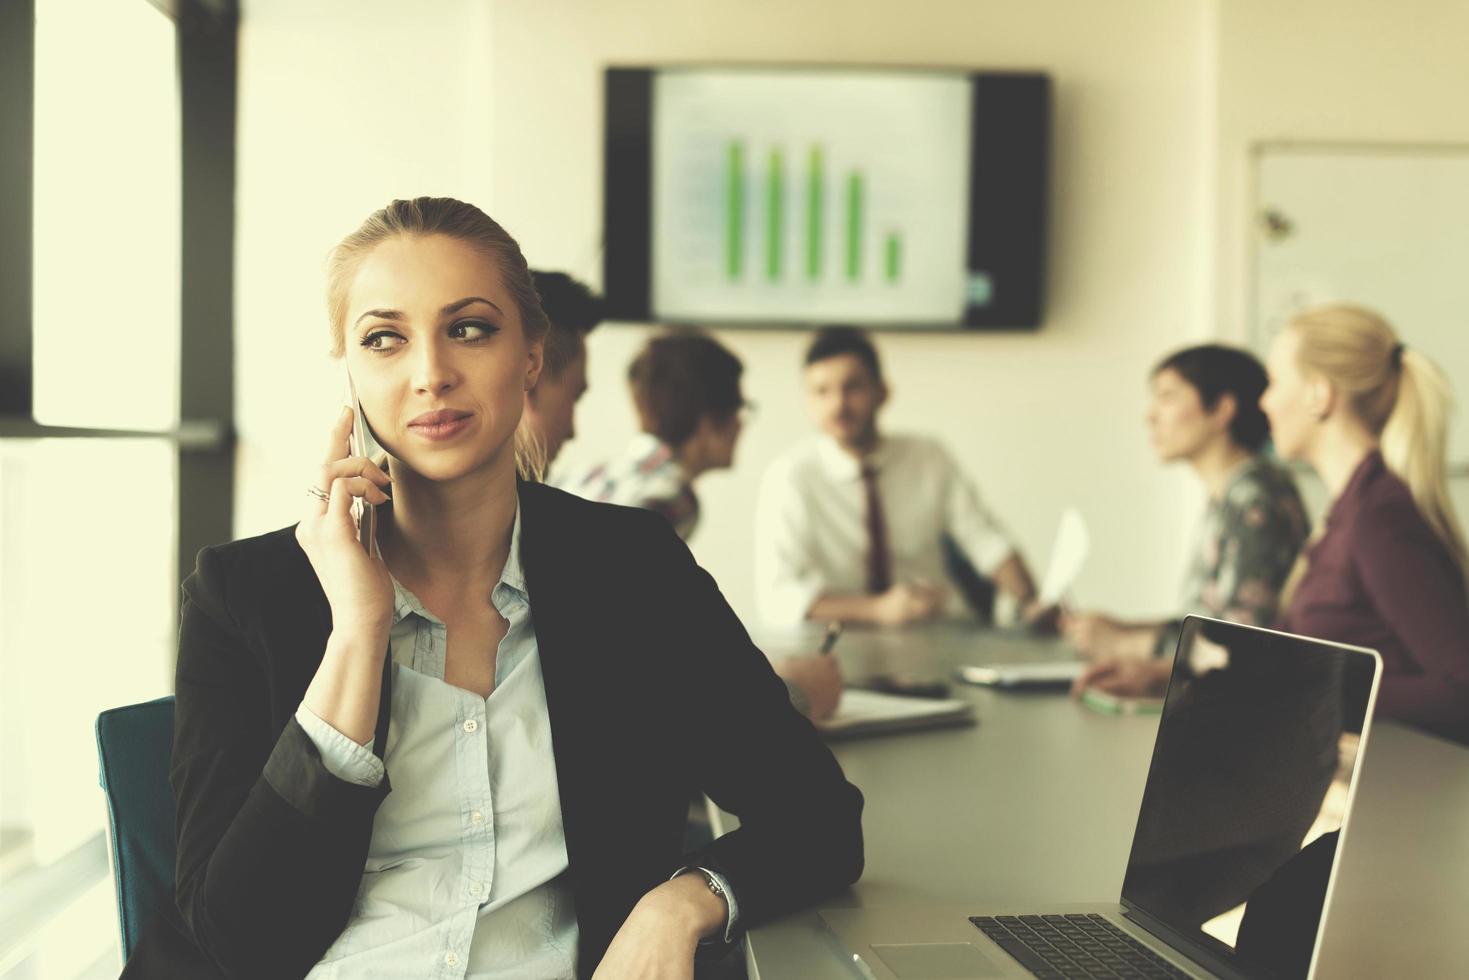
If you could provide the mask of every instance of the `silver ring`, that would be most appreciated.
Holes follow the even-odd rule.
[[[313,485],[306,489],[307,494],[318,499],[324,503],[329,503],[329,497],[328,493]]]

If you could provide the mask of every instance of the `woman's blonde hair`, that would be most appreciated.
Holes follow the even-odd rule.
[[[516,305],[528,345],[543,340],[549,328],[528,265],[517,242],[502,226],[473,205],[451,198],[420,197],[409,200],[396,200],[370,215],[359,228],[343,239],[329,254],[327,273],[327,302],[332,357],[344,357],[347,308],[352,283],[363,260],[381,243],[399,236],[421,237],[440,234],[464,242],[496,262],[504,287]],[[517,472],[524,480],[541,480],[546,466],[545,446],[524,417],[516,430],[514,447]]]
[[[1329,380],[1350,411],[1372,432],[1378,436],[1385,465],[1407,484],[1418,510],[1462,569],[1466,568],[1466,544],[1450,497],[1447,475],[1447,429],[1453,406],[1452,389],[1444,373],[1424,354],[1403,345],[1390,325],[1374,311],[1348,304],[1334,304],[1306,310],[1294,317],[1288,326],[1299,338],[1298,359],[1300,366]]]

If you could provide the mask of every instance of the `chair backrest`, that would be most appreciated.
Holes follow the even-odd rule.
[[[174,697],[170,696],[147,702],[106,710],[98,716],[96,726],[99,760],[99,781],[107,800],[112,867],[117,897],[123,961],[129,957],[147,923],[173,894],[175,862],[175,812],[168,778],[173,734]]]
[[[942,544],[946,571],[978,621],[987,625],[993,622],[996,593],[995,584],[977,571],[955,542],[947,535],[943,535]]]

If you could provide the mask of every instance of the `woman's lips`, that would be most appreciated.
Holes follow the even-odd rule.
[[[411,432],[429,440],[438,441],[449,439],[457,435],[468,427],[474,416],[460,413],[437,412],[422,416],[410,423],[408,427]]]

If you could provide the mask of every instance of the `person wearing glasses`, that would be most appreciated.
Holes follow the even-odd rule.
[[[698,525],[701,507],[693,485],[703,473],[731,467],[748,406],[741,393],[742,362],[709,334],[693,330],[675,330],[653,337],[631,363],[627,380],[642,431],[617,455],[561,482],[562,487],[588,499],[639,507],[664,515],[682,539],[688,540]]]

